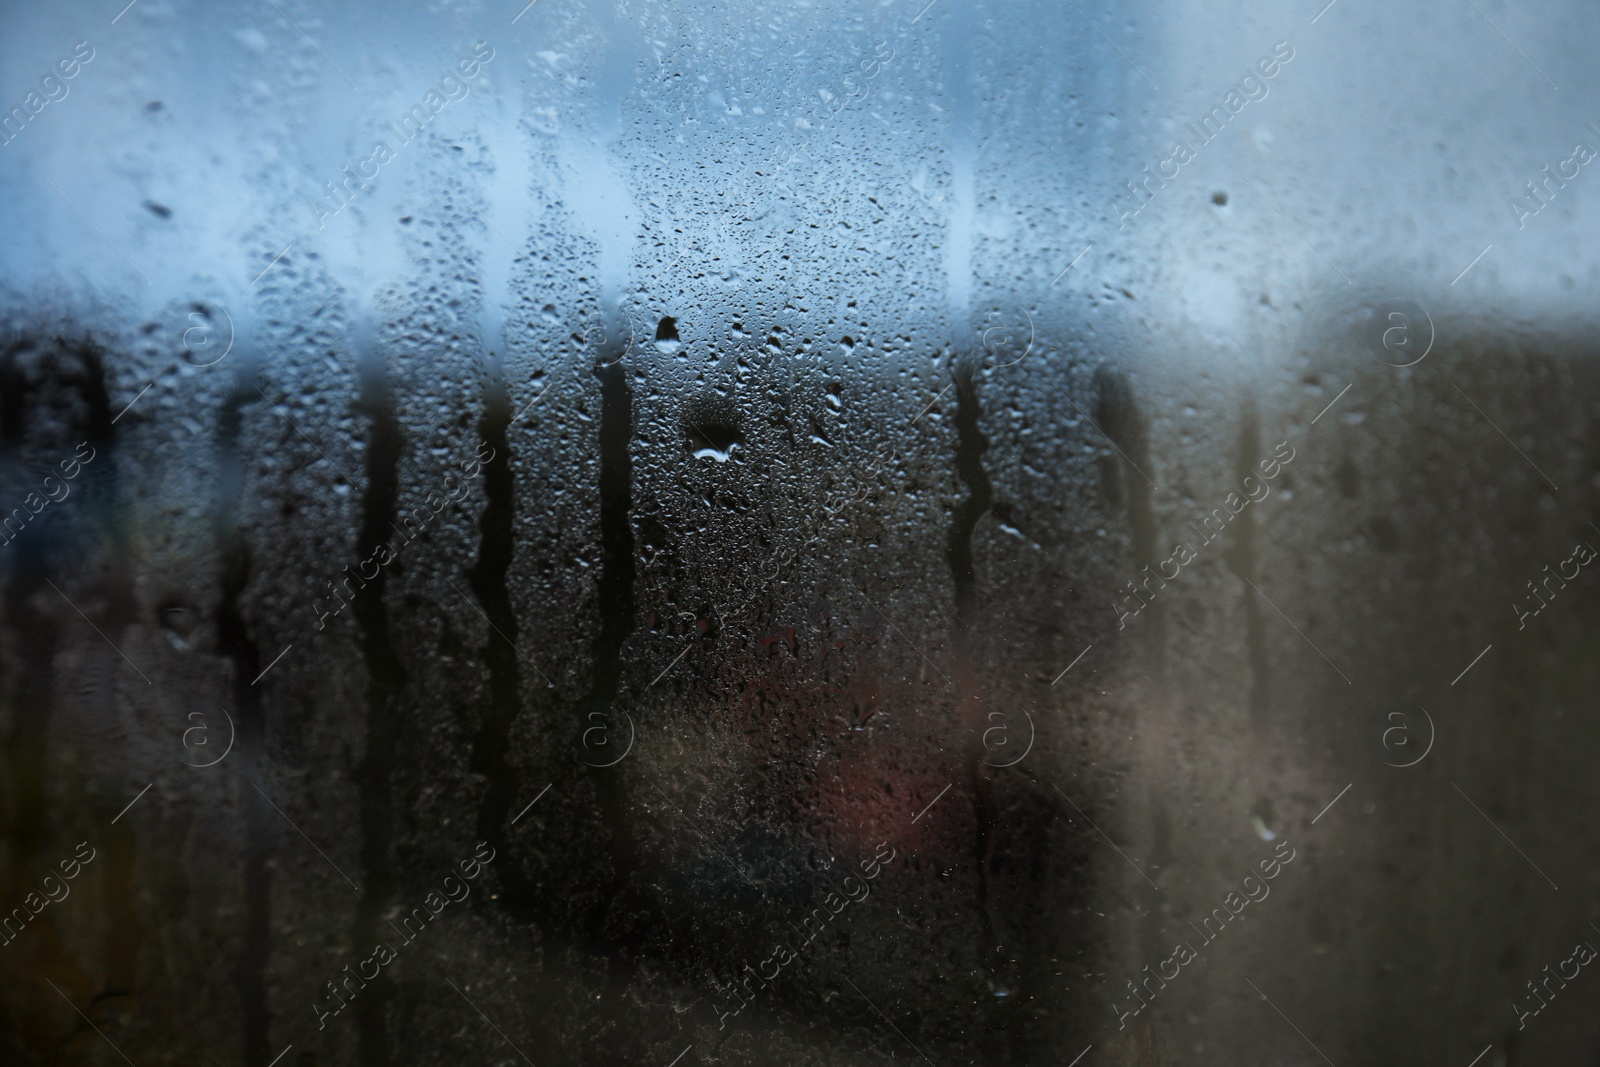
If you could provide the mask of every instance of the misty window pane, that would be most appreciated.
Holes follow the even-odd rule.
[[[278,0],[220,9],[185,0],[70,2],[0,13],[0,1062],[8,1064],[878,1064],[1574,1064],[1594,1061],[1600,1025],[1583,1007],[1597,944],[1595,628],[1600,622],[1600,375],[1596,369],[1600,15],[1589,5],[896,0],[792,4],[577,0],[408,6]]]

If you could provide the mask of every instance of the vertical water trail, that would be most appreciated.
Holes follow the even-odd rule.
[[[948,536],[947,555],[951,571],[956,615],[953,638],[954,674],[970,778],[978,817],[975,853],[980,869],[982,898],[979,904],[989,928],[989,942],[994,944],[997,928],[993,913],[990,875],[997,811],[992,786],[984,761],[983,733],[987,725],[985,705],[972,659],[972,637],[978,618],[977,580],[972,541],[979,522],[993,505],[993,488],[981,461],[990,444],[980,429],[981,410],[970,362],[961,364],[955,370],[957,450],[955,458],[956,471],[969,494],[954,510]]]
[[[600,441],[601,572],[597,600],[600,624],[592,643],[593,677],[590,690],[580,706],[577,727],[582,730],[594,725],[591,715],[600,715],[617,737],[621,736],[613,705],[623,672],[622,650],[634,626],[636,566],[631,518],[632,467],[630,450],[633,436],[632,395],[625,366],[617,361],[596,370],[601,381],[602,407]],[[621,872],[631,865],[627,842],[631,840],[621,796],[620,768],[594,771],[602,779],[601,800],[603,816],[619,850],[614,863]]]
[[[630,194],[609,152],[620,133],[623,100],[634,85],[634,58],[638,50],[637,29],[621,17],[621,2],[606,2],[597,11],[606,47],[595,74],[588,116],[592,133],[585,139],[576,134],[564,141],[568,179],[567,203],[598,241],[601,303],[609,322],[595,371],[601,386],[601,418],[599,430],[601,572],[598,583],[599,626],[592,644],[593,675],[589,692],[579,705],[576,729],[579,733],[603,721],[610,741],[622,739],[625,725],[614,706],[623,671],[622,650],[634,626],[636,566],[631,514],[634,418],[626,333],[616,328],[632,265],[636,213]],[[590,772],[596,776],[602,817],[610,836],[615,879],[612,893],[601,909],[614,909],[628,889],[636,859],[623,779],[625,764]]]
[[[352,929],[351,948],[371,947],[389,933],[381,915],[394,896],[396,881],[392,854],[394,831],[394,758],[403,723],[401,701],[407,675],[394,643],[386,599],[387,571],[381,565],[354,597],[352,608],[360,633],[359,646],[368,672],[366,749],[353,777],[360,790],[362,897]],[[352,328],[352,344],[359,358],[361,389],[357,410],[369,420],[366,484],[362,502],[362,527],[354,550],[358,560],[370,559],[376,547],[393,539],[398,508],[399,466],[404,447],[403,435],[389,392],[386,360],[364,319]],[[354,1001],[361,1061],[365,1067],[385,1067],[392,1062],[385,1024],[386,1009],[394,994],[392,983],[383,972]]]
[[[105,353],[90,341],[77,346],[80,396],[87,416],[72,437],[81,432],[100,456],[95,492],[81,503],[87,535],[83,540],[88,551],[99,555],[100,577],[92,584],[103,607],[96,627],[120,646],[125,643],[124,632],[139,621],[127,528],[121,504],[124,496],[117,456],[117,436],[106,378]],[[138,995],[139,951],[145,930],[137,909],[134,879],[136,845],[132,821],[111,826],[105,833],[107,924],[104,952],[104,995]],[[115,779],[128,779],[125,768]]]
[[[1257,508],[1247,506],[1227,528],[1235,540],[1224,558],[1229,570],[1241,579],[1241,594],[1246,623],[1246,638],[1251,675],[1248,772],[1255,785],[1254,812],[1270,825],[1273,815],[1265,789],[1267,778],[1264,770],[1270,743],[1270,664],[1260,598],[1251,584],[1259,585]],[[1233,480],[1241,492],[1244,477],[1260,477],[1256,466],[1261,454],[1259,413],[1253,397],[1244,404],[1240,422],[1239,440]]]
[[[1143,581],[1147,564],[1152,575],[1158,555],[1153,489],[1145,474],[1152,469],[1147,421],[1136,403],[1130,383],[1122,373],[1102,368],[1096,372],[1094,422],[1113,444],[1120,455],[1105,458],[1105,480],[1114,496],[1111,503],[1122,504],[1131,539],[1132,563]],[[1148,620],[1146,647],[1152,672],[1159,678],[1164,670],[1169,599],[1157,594],[1138,616]],[[1122,598],[1136,608],[1144,601],[1127,587],[1120,591]],[[1150,589],[1154,590],[1164,587],[1158,575]]]
[[[1102,368],[1095,373],[1094,421],[1113,445],[1115,454],[1102,459],[1102,477],[1107,487],[1108,510],[1120,503],[1131,539],[1131,564],[1155,595],[1138,616],[1147,633],[1129,637],[1144,640],[1151,679],[1145,700],[1131,704],[1127,731],[1141,740],[1139,758],[1156,781],[1165,780],[1170,752],[1161,745],[1162,739],[1170,736],[1171,701],[1162,685],[1171,593],[1157,572],[1157,529],[1152,484],[1145,477],[1156,470],[1151,458],[1149,423],[1135,399],[1130,380],[1119,371]],[[1123,820],[1147,846],[1146,861],[1155,868],[1165,868],[1170,862],[1170,816],[1149,790],[1139,789],[1126,798]],[[1132,955],[1144,958],[1161,949],[1166,919],[1158,908],[1138,909]],[[1136,605],[1144,601],[1131,590],[1132,582],[1121,594]]]
[[[490,624],[482,654],[488,673],[488,701],[473,741],[469,767],[485,781],[485,792],[477,814],[477,833],[503,859],[496,865],[501,887],[497,903],[514,921],[536,927],[542,941],[549,937],[548,925],[541,922],[537,887],[526,877],[507,821],[521,783],[508,757],[514,725],[521,713],[522,662],[515,645],[521,635],[507,581],[516,547],[516,484],[510,435],[513,412],[503,359],[491,353],[488,362],[486,392],[478,429],[481,440],[492,449],[492,458],[482,465],[486,503],[479,522],[480,537],[477,558],[467,575],[468,586]],[[536,1062],[550,1062],[558,1055],[553,1020],[540,1014],[530,1039]]]
[[[11,800],[8,840],[15,843],[17,867],[36,859],[49,832],[47,793],[49,727],[55,704],[52,670],[22,670],[6,687],[15,726],[4,751],[8,765]],[[59,576],[50,558],[52,544],[39,523],[30,521],[6,545],[10,574],[4,596],[7,638],[23,663],[52,664],[56,658],[59,634],[48,613],[33,607],[34,597],[50,589],[45,580]],[[0,460],[9,463],[25,460],[16,452],[28,443],[34,396],[23,361],[33,343],[21,340],[0,357]]]
[[[597,598],[600,624],[592,644],[593,679],[590,691],[579,707],[578,727],[581,731],[599,722],[607,725],[608,750],[622,742],[625,722],[615,704],[624,671],[623,648],[634,627],[637,570],[631,514],[632,492],[631,446],[634,435],[630,370],[622,363],[621,338],[616,339],[617,350],[595,371],[601,382],[602,405],[600,439],[601,573]],[[648,928],[662,921],[654,901],[637,886],[638,846],[628,808],[625,760],[613,766],[593,769],[602,819],[608,833],[613,879],[591,923],[592,934],[611,928],[605,1004],[609,1027],[625,1033],[627,990],[637,976],[635,960]],[[640,915],[648,917],[645,923],[629,920]]]
[[[511,403],[502,368],[496,360],[478,429],[484,442],[493,449],[493,459],[482,465],[486,502],[479,524],[480,538],[477,560],[467,574],[468,585],[490,623],[483,654],[489,677],[489,700],[473,743],[471,768],[485,779],[486,789],[477,820],[478,833],[498,854],[508,851],[506,821],[519,784],[508,770],[507,750],[513,725],[520,712],[521,669],[516,644],[520,632],[506,580],[514,556],[516,487],[509,437]],[[498,868],[504,888],[500,895],[502,908],[520,922],[537,921],[533,891],[513,859]]]
[[[243,488],[241,439],[245,406],[261,399],[252,384],[260,367],[251,353],[241,350],[233,388],[222,406],[216,440],[218,496],[213,522],[220,563],[216,646],[232,665],[232,716],[237,725],[239,772],[247,782],[261,782],[265,765],[265,733],[262,691],[251,684],[265,664],[244,620],[243,594],[252,576],[253,560],[240,526],[240,504]],[[242,951],[231,972],[241,1014],[241,1061],[245,1067],[266,1067],[269,1057],[269,1025],[265,972],[270,945],[271,859],[275,844],[276,815],[267,800],[251,789],[243,791],[245,828],[242,872],[245,929]]]
[[[52,867],[45,847],[55,829],[51,799],[51,727],[59,711],[55,664],[64,649],[56,620],[68,608],[51,585],[66,585],[70,576],[97,571],[108,560],[92,560],[89,568],[74,545],[95,540],[76,531],[94,522],[58,514],[30,520],[27,502],[9,501],[14,510],[0,517],[26,523],[3,547],[11,574],[4,591],[7,646],[19,669],[4,690],[12,729],[0,751],[0,764],[6,772],[6,827],[14,844],[1,887],[16,902]],[[64,427],[49,426],[50,406],[35,395],[39,386],[68,383],[29,378],[43,368],[21,365],[35,344],[22,340],[0,356],[0,461],[30,466],[26,448],[42,438],[87,439],[102,464],[107,464],[112,439],[103,366],[96,350],[85,350],[81,399],[91,412],[87,422]],[[14,920],[5,939],[28,938],[6,960],[6,977],[14,977],[13,965],[75,978],[103,989],[118,990],[120,965],[116,929],[109,929],[104,965],[85,970],[55,919],[46,913],[19,930]],[[102,853],[124,861],[110,866],[102,904],[114,917],[137,920],[131,902],[115,900],[114,890],[131,896],[126,865],[130,865],[134,839],[125,827],[114,825],[95,841]],[[40,1063],[60,1051],[37,1040],[39,1031],[6,1011],[3,1021],[23,1046],[29,1033]],[[26,1016],[39,1008],[23,998],[11,996],[9,1007]],[[126,598],[126,589],[103,589],[109,602]],[[83,623],[72,615],[66,635],[70,638]],[[123,564],[120,552],[109,552],[112,570]],[[94,508],[102,518],[115,513],[115,506]],[[43,374],[58,373],[60,363],[45,363]],[[116,773],[109,779],[120,789]]]

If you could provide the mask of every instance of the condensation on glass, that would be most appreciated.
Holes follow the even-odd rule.
[[[221,10],[179,0],[8,9],[0,39],[0,757],[0,1059],[8,1064],[807,1063],[1578,1063],[1594,1057],[1600,1025],[1580,1008],[1597,933],[1593,669],[1600,384],[1594,371],[1596,78],[1584,47],[1600,27],[1587,6],[1007,2],[445,4],[417,10],[296,0]]]

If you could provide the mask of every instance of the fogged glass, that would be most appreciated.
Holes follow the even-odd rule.
[[[1597,12],[1591,4],[902,0],[790,4],[577,0],[420,4],[113,2],[8,6],[0,42],[0,1061],[6,1064],[970,1064],[1580,1064],[1596,1058],[1596,716],[1600,378],[1595,373]]]

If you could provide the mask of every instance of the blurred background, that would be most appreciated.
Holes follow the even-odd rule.
[[[1595,625],[1600,621],[1600,369],[1595,365],[1599,11],[1583,3],[912,1],[783,4],[578,0],[426,4],[113,2],[8,6],[0,21],[0,1061],[9,1064],[729,1064],[1438,1064],[1468,1067],[1600,1063],[1600,1019],[1586,1009],[1600,934]]]

